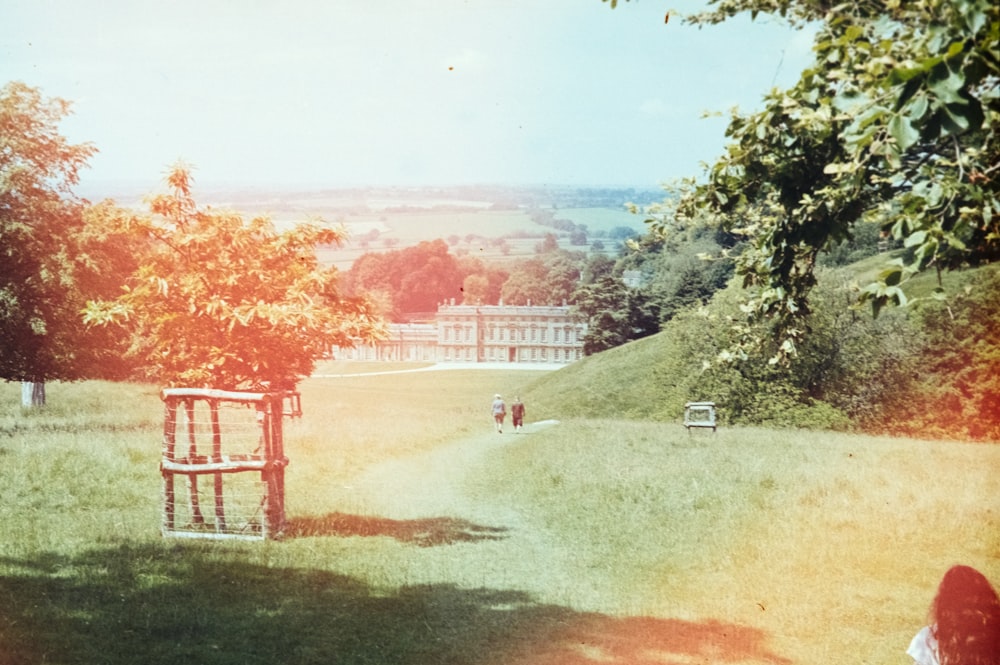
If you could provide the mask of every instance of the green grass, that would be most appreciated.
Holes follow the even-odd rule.
[[[997,269],[995,265],[987,265],[979,267],[948,271],[942,271],[940,276],[933,268],[912,276],[901,285],[909,302],[919,304],[919,302],[933,297],[934,291],[940,287],[950,296],[960,293],[965,286],[973,282],[983,280],[986,274]],[[837,271],[843,274],[849,272],[853,277],[855,283],[862,287],[877,279],[880,273],[890,267],[890,263],[903,257],[905,250],[894,250],[868,257]]]
[[[582,359],[554,373],[546,375],[531,385],[526,396],[540,417],[619,417],[628,419],[655,420],[677,422],[683,413],[684,404],[691,396],[680,393],[672,380],[682,378],[682,372],[691,371],[677,355],[675,340],[662,333],[634,341]],[[693,359],[696,365],[701,359]]]
[[[520,482],[503,497],[533,516],[578,555],[574,559],[581,581],[589,570],[605,571],[595,604],[617,613],[697,619],[712,617],[768,631],[781,653],[798,662],[834,661],[850,648],[865,662],[892,662],[912,622],[921,620],[935,577],[954,561],[966,561],[998,580],[1000,543],[996,471],[1000,469],[999,447],[745,429],[687,433],[678,425],[628,423],[612,420],[573,420],[545,439],[545,454],[540,456],[533,443],[511,452],[505,461],[510,474],[519,469]],[[507,478],[503,468],[491,467],[489,473]]]
[[[95,383],[49,385],[50,406],[38,413],[20,411],[17,385],[0,385],[0,664],[43,663],[437,663],[563,665],[655,665],[678,662],[785,663],[905,661],[904,648],[923,621],[939,577],[954,562],[968,563],[1000,582],[1000,447],[759,429],[688,433],[677,423],[582,417],[567,405],[528,400],[528,422],[560,417],[562,422],[517,435],[492,433],[487,409],[493,393],[540,395],[555,376],[566,372],[580,381],[580,393],[633,400],[616,394],[619,378],[574,365],[552,374],[461,370],[312,379],[302,385],[304,417],[286,424],[289,535],[283,541],[254,543],[171,540],[159,536],[160,483],[158,465],[162,407],[153,386]]]

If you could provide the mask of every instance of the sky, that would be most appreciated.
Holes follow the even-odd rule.
[[[99,150],[81,176],[81,188],[113,182],[158,185],[169,166],[180,160],[192,167],[196,182],[224,185],[318,187],[486,184],[655,187],[681,177],[695,176],[722,151],[729,109],[755,110],[770,87],[789,87],[811,60],[811,35],[794,31],[773,18],[744,19],[699,29],[665,17],[668,8],[697,9],[700,0],[619,2],[616,10],[600,0],[207,0],[0,0],[0,85],[15,79],[73,103],[73,113],[60,127],[72,142],[92,142]]]

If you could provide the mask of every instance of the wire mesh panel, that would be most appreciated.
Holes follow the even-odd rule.
[[[161,462],[164,490],[162,531],[164,535],[193,537],[261,539],[280,535],[284,527],[284,468],[289,460],[284,456],[282,434],[283,394],[243,393],[197,389],[166,389],[160,394],[165,404],[164,430]]]

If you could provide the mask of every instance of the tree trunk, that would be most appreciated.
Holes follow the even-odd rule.
[[[21,383],[21,399],[22,407],[27,408],[32,408],[45,406],[45,385],[44,381],[33,382],[25,381]]]

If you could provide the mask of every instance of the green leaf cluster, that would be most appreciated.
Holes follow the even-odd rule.
[[[905,281],[916,272],[980,265],[1000,258],[1000,142],[996,139],[1000,121],[1000,9],[990,0],[913,0],[874,0],[862,3],[816,3],[799,0],[723,0],[688,20],[698,24],[716,23],[743,12],[776,15],[815,28],[814,63],[791,89],[768,92],[760,112],[744,115],[734,110],[727,132],[730,141],[724,155],[708,168],[707,180],[685,194],[676,209],[680,220],[714,218],[718,224],[744,233],[749,245],[736,264],[745,286],[758,290],[748,313],[753,317],[773,317],[783,325],[777,333],[798,345],[803,328],[795,320],[808,314],[818,255],[852,238],[859,223],[876,223],[886,235],[912,249],[903,265],[889,266],[876,283],[858,293],[877,313],[887,304],[906,304]]]

